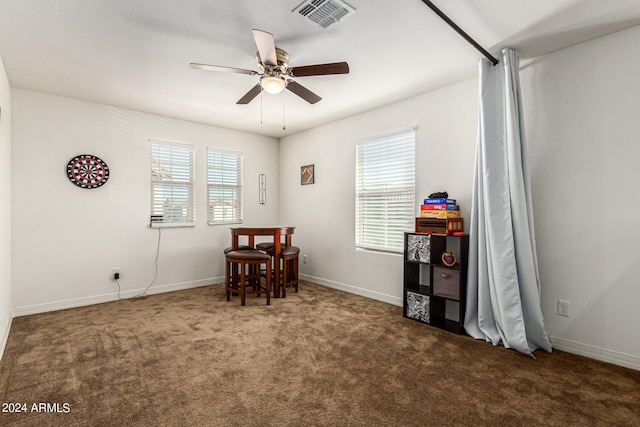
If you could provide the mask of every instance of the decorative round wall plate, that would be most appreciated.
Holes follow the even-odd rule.
[[[78,187],[90,189],[99,187],[106,183],[109,177],[109,169],[106,163],[98,157],[93,155],[84,154],[75,157],[70,160],[67,165],[67,175],[70,181]]]

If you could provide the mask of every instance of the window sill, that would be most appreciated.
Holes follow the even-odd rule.
[[[368,252],[373,253],[379,254],[383,254],[395,256],[403,256],[404,254],[403,250],[386,249],[380,248],[376,248],[366,247],[356,246],[356,251]]]
[[[150,224],[150,228],[186,228],[195,227],[195,223],[168,223],[154,222]]]
[[[207,223],[209,226],[226,225],[241,224],[244,222],[241,220],[239,221],[220,222],[209,222]]]

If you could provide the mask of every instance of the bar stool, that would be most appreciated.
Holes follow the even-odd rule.
[[[269,252],[273,253],[275,245],[273,242],[261,242],[263,243],[259,243],[256,245],[256,249],[265,252],[269,253]]]
[[[271,280],[271,258],[268,254],[255,250],[238,250],[236,251],[230,251],[225,254],[226,262],[226,279],[225,283],[226,291],[226,300],[230,302],[230,297],[232,292],[239,294],[241,299],[241,305],[245,306],[245,294],[255,294],[259,297],[262,292],[266,293],[266,304],[270,306]],[[252,275],[250,271],[260,271],[261,264],[266,264],[266,273],[264,291],[261,285],[259,272],[255,278],[252,289],[247,289],[247,283]],[[236,276],[238,266],[240,269],[238,280],[234,280],[232,276]],[[247,266],[249,266],[249,275],[247,272]]]
[[[294,246],[286,246],[281,251],[280,258],[282,261],[282,279],[281,283],[282,293],[282,297],[286,298],[286,287],[294,287],[297,294],[298,290],[298,265],[300,248]]]
[[[252,250],[255,249],[250,246],[244,245],[243,245],[239,245],[237,250]],[[224,249],[224,252],[225,256],[228,252],[232,251],[232,247],[228,247]]]
[[[226,283],[233,280],[238,276],[236,275],[235,274],[236,277],[230,276],[230,269],[226,267],[226,272],[225,283]],[[254,250],[251,246],[243,245],[239,245],[237,250]],[[232,247],[228,247],[224,249],[224,253],[225,255],[228,253],[232,251]],[[233,295],[237,297],[237,292],[234,292]],[[235,282],[233,287],[237,287],[237,284],[236,286]]]
[[[272,265],[276,266],[275,265],[276,261],[274,256],[275,248],[275,243],[271,242],[263,242],[256,244],[256,249],[266,253],[272,258]],[[280,295],[276,295],[277,290],[278,292],[279,287],[278,283],[275,282],[276,278],[272,276],[273,284],[274,297],[278,297]],[[266,273],[263,271],[262,273],[264,278]],[[284,245],[281,247],[284,248]]]

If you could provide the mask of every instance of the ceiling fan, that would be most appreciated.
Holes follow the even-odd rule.
[[[196,63],[189,64],[191,68],[212,71],[218,71],[261,76],[258,84],[249,90],[243,97],[238,100],[236,104],[248,104],[263,90],[269,93],[275,94],[282,92],[285,88],[312,104],[318,103],[322,98],[305,87],[294,81],[291,77],[301,77],[349,73],[349,65],[345,62],[340,62],[293,67],[289,66],[289,54],[285,51],[276,47],[273,35],[265,31],[253,29],[253,36],[258,49],[256,56],[261,72],[251,70],[221,66]]]

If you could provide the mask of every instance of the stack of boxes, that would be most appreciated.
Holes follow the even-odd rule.
[[[438,235],[454,235],[462,234],[463,230],[463,220],[460,215],[460,210],[455,199],[429,197],[424,200],[420,208],[420,217],[416,218],[415,233],[422,233]]]
[[[441,198],[426,198],[421,206],[420,213],[420,218],[436,218],[440,219],[455,218],[460,218],[460,211],[455,199]]]

